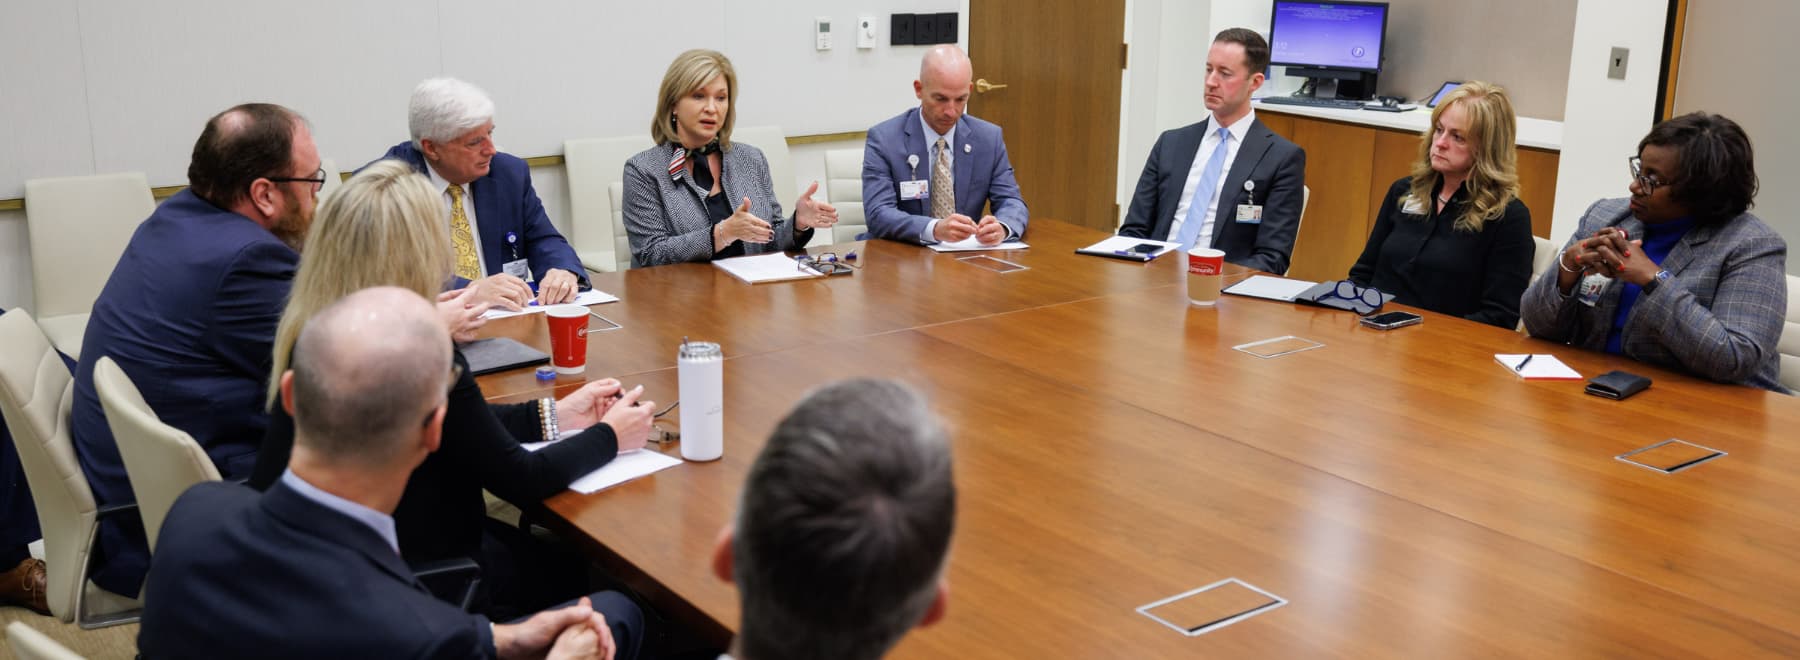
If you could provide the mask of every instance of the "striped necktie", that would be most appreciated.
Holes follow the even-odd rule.
[[[954,191],[950,161],[945,140],[940,136],[935,143],[936,153],[930,185],[931,209],[931,218],[944,219],[955,213]]]
[[[474,241],[472,227],[463,205],[464,192],[460,185],[449,185],[447,191],[451,198],[451,233],[456,259],[454,274],[468,280],[477,280],[483,276]]]

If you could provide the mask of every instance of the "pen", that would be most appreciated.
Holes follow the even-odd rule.
[[[1529,354],[1514,368],[1515,372],[1522,372],[1522,370],[1526,365],[1530,363],[1534,355]]]

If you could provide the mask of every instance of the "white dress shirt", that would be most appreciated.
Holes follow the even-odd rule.
[[[1253,109],[1235,123],[1227,127],[1231,138],[1224,146],[1226,154],[1220,175],[1214,189],[1208,197],[1202,225],[1196,239],[1195,247],[1210,247],[1214,233],[1219,197],[1229,175],[1239,148],[1255,118]],[[1179,241],[1182,226],[1186,221],[1196,188],[1199,184],[1206,164],[1220,146],[1216,117],[1209,117],[1206,134],[1201,142],[1183,187],[1182,195],[1174,214],[1169,233],[1165,240]]]
[[[480,270],[484,274],[490,272],[484,258],[479,227],[474,204],[471,184],[462,184],[462,205],[470,226],[473,245]],[[427,175],[435,189],[439,191],[443,203],[445,226],[450,227],[452,199],[448,190],[450,183],[436,172],[426,161]]]

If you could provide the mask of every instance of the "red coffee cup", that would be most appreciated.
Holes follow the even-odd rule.
[[[1215,304],[1220,294],[1224,252],[1216,249],[1196,247],[1188,252],[1188,295],[1190,302],[1195,305],[1208,306]]]
[[[549,329],[553,365],[559,374],[581,374],[585,369],[589,310],[582,305],[565,304],[548,307],[545,312]]]

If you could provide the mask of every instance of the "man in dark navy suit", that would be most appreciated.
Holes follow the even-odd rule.
[[[1152,149],[1119,232],[1122,236],[1177,242],[1185,249],[1208,247],[1224,251],[1226,261],[1277,274],[1287,272],[1303,209],[1305,154],[1298,146],[1273,132],[1257,119],[1250,103],[1251,94],[1261,86],[1271,57],[1268,44],[1256,31],[1233,27],[1217,34],[1206,59],[1204,103],[1211,115],[1204,121],[1163,133]]]
[[[101,506],[132,502],[136,499],[94,387],[93,364],[101,356],[110,356],[134,382],[160,420],[193,436],[227,480],[248,475],[268,422],[262,397],[268,382],[272,342],[325,174],[306,120],[285,107],[261,103],[236,106],[210,119],[195,145],[188,172],[190,187],[162,203],[135,231],[93,307],[76,373],[72,420],[73,441],[81,466]],[[138,518],[113,516],[101,520],[94,582],[110,591],[135,597],[148,563],[147,543]]]
[[[535,282],[539,304],[571,302],[587,277],[575,252],[550,221],[532,185],[528,166],[522,159],[497,151],[494,141],[494,103],[485,92],[471,84],[452,78],[433,78],[417,85],[408,104],[411,140],[392,147],[381,159],[400,159],[428,177],[442,196],[455,250],[457,289],[469,284],[477,285],[477,298],[507,309],[517,309],[533,298],[528,280]]]
[[[400,555],[393,515],[413,470],[439,445],[452,377],[451,341],[433,306],[411,291],[389,287],[359,291],[324,309],[305,326],[293,349],[291,369],[280,376],[280,403],[295,419],[294,447],[286,471],[265,494],[232,482],[198,484],[179,497],[166,518],[147,587],[138,646],[144,658],[230,657],[301,658],[614,658],[634,658],[642,636],[642,612],[622,595],[607,591],[512,624],[497,624],[436,599],[415,578]]]

